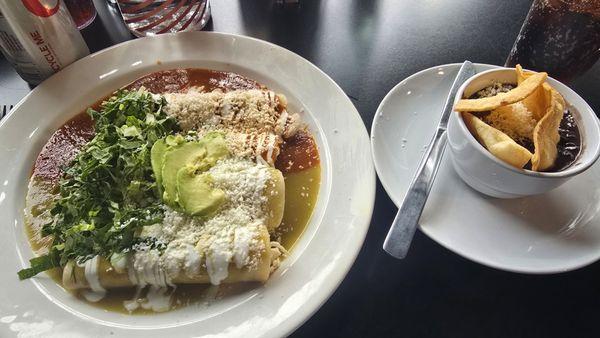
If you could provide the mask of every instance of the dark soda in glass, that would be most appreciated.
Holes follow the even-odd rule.
[[[538,71],[547,71],[550,76],[567,83],[593,66],[600,56],[600,0],[535,0],[532,5],[525,21],[508,57],[505,66],[510,67],[520,64],[525,68]]]
[[[96,18],[97,12],[92,0],[64,0],[67,7],[78,29],[82,29],[86,27]]]

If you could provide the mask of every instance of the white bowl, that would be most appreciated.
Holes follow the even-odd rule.
[[[497,158],[482,146],[471,133],[467,127],[459,112],[452,112],[448,127],[448,141],[453,165],[457,173],[469,186],[482,193],[493,197],[504,198],[515,198],[544,193],[561,185],[574,176],[581,173],[590,167],[600,157],[600,126],[597,117],[589,105],[577,94],[567,86],[552,78],[548,78],[547,82],[562,94],[578,125],[582,140],[580,153],[574,163],[566,169],[558,172],[536,172],[529,170],[516,168]],[[455,98],[455,103],[461,98],[470,96],[476,92],[496,82],[517,84],[516,72],[514,68],[500,68],[481,72],[472,77],[461,86]]]

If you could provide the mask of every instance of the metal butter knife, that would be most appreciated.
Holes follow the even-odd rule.
[[[462,65],[453,83],[445,103],[441,117],[435,133],[428,147],[426,152],[422,158],[412,181],[384,242],[383,249],[392,256],[399,259],[403,259],[406,255],[408,251],[417,226],[441,161],[447,140],[446,135],[446,131],[449,117],[453,109],[453,102],[459,87],[469,78],[476,74],[474,66],[470,61],[465,61]]]

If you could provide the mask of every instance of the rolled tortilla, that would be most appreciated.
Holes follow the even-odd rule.
[[[467,127],[479,142],[491,153],[498,158],[517,168],[522,168],[530,161],[532,156],[531,152],[522,146],[518,144],[506,134],[495,128],[490,126],[472,114],[464,112],[462,115]]]
[[[285,203],[285,184],[282,172],[274,168],[269,168],[272,177],[266,182],[265,192],[264,193],[267,198],[267,202],[265,204],[267,217],[266,222],[267,230],[272,231],[277,228],[281,223],[283,218]]]
[[[270,237],[264,226],[260,230],[260,239],[263,243],[265,249],[260,252],[250,253],[257,258],[257,264],[253,267],[246,267],[238,268],[234,263],[230,263],[228,269],[228,276],[220,282],[225,284],[244,282],[265,282],[269,277],[274,260],[277,256],[271,246]],[[145,285],[146,283],[140,281],[139,275],[130,271],[120,271],[112,266],[108,260],[101,258],[97,260],[97,274],[92,278],[96,278],[102,288],[108,289],[133,286],[138,285]],[[62,282],[65,288],[70,290],[91,288],[91,284],[95,281],[90,281],[89,274],[86,278],[85,266],[80,266],[70,261],[63,270]],[[182,271],[176,276],[169,277],[168,284],[211,284],[211,279],[204,262],[197,269],[198,273],[191,275]],[[133,268],[128,264],[128,270]],[[164,270],[159,273],[165,274]],[[151,274],[156,272],[150,271]]]
[[[158,280],[158,284],[165,281],[169,284],[210,284],[211,280],[206,261],[206,252],[211,243],[211,237],[201,237],[196,244],[195,249],[201,258],[198,262],[199,266],[194,270],[198,273],[191,274],[182,269],[177,275],[165,278],[166,274],[165,268],[158,271],[149,271],[145,273],[136,272],[132,265],[133,255],[128,256],[128,262],[125,269],[114,268],[109,261],[104,258],[99,258],[92,278],[88,269],[88,277],[86,278],[85,266],[80,266],[70,261],[63,270],[63,286],[67,289],[85,289],[91,287],[90,278],[100,284],[102,288],[108,289],[138,285],[153,284],[152,280]],[[281,223],[283,217],[285,202],[285,185],[282,173],[274,168],[269,168],[270,176],[265,185],[264,194],[266,198],[264,223],[254,227],[246,227],[252,230],[252,235],[260,241],[262,250],[258,252],[248,252],[254,263],[252,267],[243,266],[239,267],[235,265],[233,257],[228,267],[227,277],[219,283],[264,282],[268,279],[273,266],[277,266],[282,253],[279,246],[271,244],[269,232],[277,228]]]

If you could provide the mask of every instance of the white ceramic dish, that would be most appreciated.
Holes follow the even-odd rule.
[[[468,129],[460,113],[453,112],[450,117],[448,128],[448,144],[449,150],[455,170],[464,181],[473,188],[489,196],[501,198],[513,198],[529,196],[547,192],[563,184],[573,177],[583,172],[596,162],[600,153],[600,126],[597,117],[591,108],[583,99],[567,86],[552,78],[548,78],[547,82],[561,94],[569,105],[575,109],[570,109],[578,125],[583,140],[580,154],[569,168],[558,172],[537,172],[516,168],[495,157],[478,142]],[[470,78],[459,89],[455,99],[455,103],[463,97],[469,97],[478,91],[497,82],[516,84],[517,78],[515,68],[499,68],[482,72]]]
[[[571,270],[590,264],[600,258],[600,167],[598,162],[588,170],[551,192],[533,197],[505,200],[488,197],[468,187],[456,174],[449,159],[449,153],[445,155],[420,222],[420,229],[431,238],[451,250],[467,258],[485,265],[504,270],[527,273],[553,273]],[[402,201],[420,159],[438,122],[443,104],[461,64],[450,64],[423,70],[402,81],[388,93],[378,108],[371,130],[371,142],[375,164],[380,180],[391,198],[397,206]],[[477,64],[476,69],[480,72],[494,68],[494,66]]]
[[[374,203],[375,179],[366,130],[358,112],[344,93],[328,76],[300,56],[270,43],[246,37],[215,33],[191,32],[134,40],[105,50],[80,60],[43,83],[22,100],[0,124],[0,206],[2,225],[0,229],[0,268],[3,272],[0,276],[0,336],[48,336],[65,337],[116,336],[138,337],[209,336],[251,336],[278,337],[288,334],[304,322],[333,292],[347,273],[360,249],[368,228]],[[317,140],[322,160],[322,184],[316,208],[306,231],[282,266],[263,287],[213,302],[209,306],[197,305],[161,314],[132,316],[106,311],[76,299],[46,276],[19,282],[16,272],[27,265],[27,261],[32,255],[23,227],[22,212],[29,171],[39,151],[53,131],[75,114],[112,91],[147,73],[175,67],[200,67],[236,72],[254,79],[287,96],[290,110],[301,113]]]

